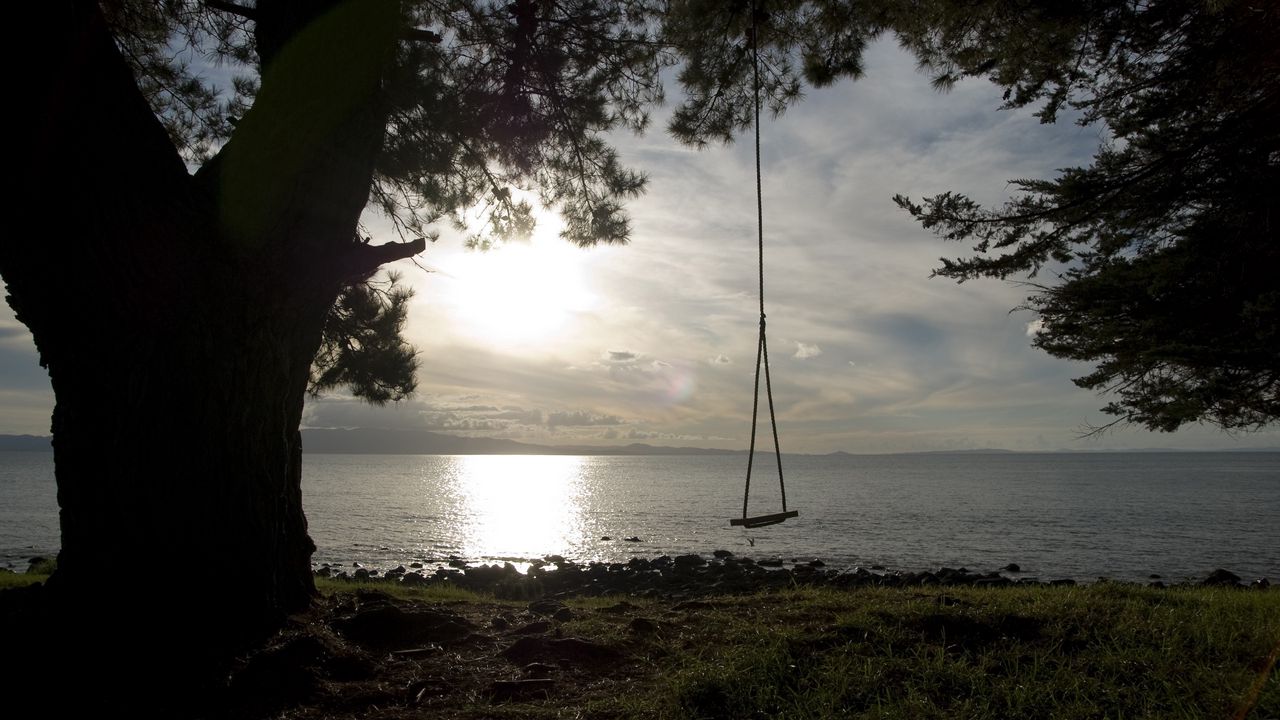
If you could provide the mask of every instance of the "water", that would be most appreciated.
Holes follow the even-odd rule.
[[[832,568],[879,565],[907,571],[949,566],[989,571],[1016,562],[1027,577],[1144,580],[1153,572],[1171,580],[1200,578],[1220,566],[1247,578],[1280,578],[1280,453],[1111,453],[1103,454],[985,454],[786,457],[788,505],[802,514],[786,524],[755,530],[728,527],[727,518],[741,514],[743,456],[449,456],[305,455],[304,498],[317,550],[314,561],[386,568],[418,561],[430,566],[457,557],[470,561],[522,561],[556,553],[578,561],[624,561],[633,555],[703,553],[722,548],[757,558],[822,559]],[[57,539],[51,456],[43,453],[0,453],[0,562],[21,569],[30,555],[56,552]],[[776,475],[756,470],[752,514],[778,510]]]

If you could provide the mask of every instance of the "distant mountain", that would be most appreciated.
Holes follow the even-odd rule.
[[[727,450],[687,447],[656,446],[640,443],[618,446],[572,445],[542,445],[495,438],[465,437],[415,430],[360,429],[303,429],[302,434],[304,451],[308,453],[375,454],[432,454],[455,455],[507,454],[554,455],[670,455],[692,456],[723,455],[746,455],[746,450]],[[1142,449],[1109,450],[1105,449],[1064,449],[1050,452],[1079,454],[1086,453],[1143,453],[1198,452],[1271,453],[1280,452],[1280,447],[1232,448],[1212,450]],[[0,451],[51,452],[51,438],[47,436],[19,435],[0,435]],[[893,454],[1008,454],[1019,452],[1003,449],[972,449]],[[824,454],[829,457],[851,457],[866,455],[838,451]]]
[[[52,452],[51,436],[13,435],[0,435],[0,451],[25,451]]]
[[[975,449],[934,450],[932,451],[919,451],[905,454],[940,455],[941,454],[951,455],[958,454],[1011,454],[1017,452],[1012,450],[995,448],[977,448]]]
[[[340,429],[312,429],[301,430],[304,452],[312,453],[383,454],[454,454],[458,455],[507,454],[598,455],[721,455],[743,452],[685,447],[664,447],[637,443],[624,446],[589,446],[585,445],[557,446],[539,445],[504,439],[456,436],[416,430]]]

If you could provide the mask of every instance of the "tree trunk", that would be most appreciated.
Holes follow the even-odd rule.
[[[176,656],[197,662],[222,660],[278,627],[285,614],[306,608],[314,591],[309,564],[313,546],[307,535],[301,495],[301,445],[298,431],[308,371],[325,308],[319,304],[309,313],[265,313],[248,293],[235,292],[209,301],[208,313],[171,326],[137,328],[137,317],[98,316],[94,335],[130,324],[139,330],[106,352],[49,360],[57,402],[53,422],[55,463],[63,537],[57,572],[50,583],[67,618],[100,642],[140,644],[164,664]]]
[[[386,121],[377,99],[379,63],[386,63],[391,35],[355,25],[353,49],[290,43],[288,37],[318,13],[262,22],[282,60],[266,70],[257,101],[221,154],[191,176],[143,97],[93,3],[40,4],[28,31],[47,40],[30,59],[30,109],[17,112],[27,142],[19,144],[14,174],[25,181],[17,196],[16,228],[0,248],[0,267],[16,316],[30,328],[56,394],[52,429],[63,541],[57,567],[37,614],[53,626],[42,627],[0,602],[6,620],[18,623],[31,653],[12,652],[33,676],[58,677],[57,684],[93,682],[119,696],[120,683],[148,685],[147,696],[184,693],[231,656],[278,627],[286,615],[306,608],[314,593],[301,491],[300,421],[308,376],[327,313],[343,283],[421,248],[421,244],[374,248],[353,241]],[[396,5],[384,2],[379,27],[385,29]],[[262,1],[256,8],[265,20],[279,4]],[[343,16],[329,26],[351,31],[353,18]]]

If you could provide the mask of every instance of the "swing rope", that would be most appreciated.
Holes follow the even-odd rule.
[[[759,305],[759,334],[755,372],[750,444],[743,503],[743,520],[747,521],[751,477],[754,458],[758,423],[761,368],[763,367],[769,415],[777,463],[783,515],[787,513],[786,496],[776,418],[772,394],[766,336],[766,316],[764,306],[764,251],[762,181],[760,139],[760,112],[761,100],[757,20],[759,9],[752,3],[751,45],[753,66],[754,132],[755,171],[757,216]]]

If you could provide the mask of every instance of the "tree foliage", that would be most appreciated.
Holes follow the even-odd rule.
[[[392,273],[384,282],[370,281],[345,287],[326,316],[320,348],[313,363],[308,390],[313,396],[338,387],[346,387],[356,396],[376,405],[407,398],[416,389],[417,353],[401,336],[412,292],[398,284],[399,277]]]
[[[895,17],[895,28],[942,88],[965,76],[985,76],[1005,88],[1006,107],[1036,106],[1044,123],[1069,113],[1078,124],[1102,126],[1108,136],[1089,166],[1063,169],[1054,179],[1015,179],[1016,196],[1001,207],[987,208],[960,193],[947,192],[916,203],[899,196],[897,202],[942,238],[973,243],[972,256],[944,260],[934,274],[962,281],[972,278],[1053,275],[1026,302],[1043,323],[1033,344],[1058,357],[1097,363],[1094,371],[1076,380],[1078,385],[1114,396],[1104,411],[1154,430],[1172,431],[1189,422],[1206,421],[1228,429],[1258,429],[1280,417],[1280,291],[1273,271],[1280,259],[1280,121],[1280,5],[1248,0],[1185,0],[1040,3],[987,0],[969,3],[921,2]]]

